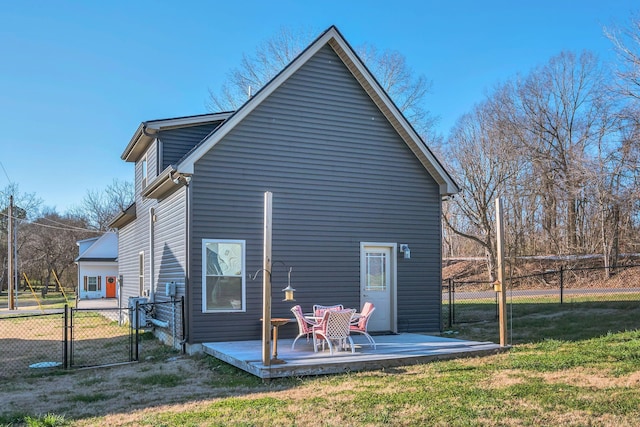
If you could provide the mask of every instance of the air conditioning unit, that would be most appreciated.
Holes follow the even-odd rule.
[[[148,298],[144,297],[130,297],[128,306],[129,308],[129,319],[131,327],[135,329],[145,328],[147,324],[146,311],[142,305],[148,303]],[[138,312],[136,316],[136,306],[138,306]]]

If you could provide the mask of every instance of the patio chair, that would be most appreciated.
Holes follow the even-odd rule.
[[[344,308],[342,304],[338,304],[336,305],[332,305],[328,306],[322,305],[315,305],[313,306],[313,310],[314,316],[321,318],[323,317],[325,311],[330,310],[343,310]]]
[[[291,310],[295,317],[298,324],[298,334],[294,340],[291,347],[293,351],[295,344],[299,338],[306,335],[307,341],[309,341],[309,339],[312,334],[312,330],[313,326],[317,326],[317,323],[311,321],[305,318],[302,309],[300,305],[296,305],[291,308]]]
[[[367,329],[369,320],[372,314],[375,309],[374,304],[370,302],[365,302],[359,317],[356,318],[354,323],[351,323],[350,328],[350,333],[359,333],[365,336],[369,342],[373,349],[376,349],[376,344],[373,338],[369,334]]]
[[[345,310],[325,310],[323,318],[319,325],[313,327],[313,336],[314,352],[317,352],[321,339],[324,350],[324,341],[328,344],[331,355],[336,344],[340,347],[345,348],[347,340],[349,341],[352,353],[355,353],[355,349],[354,344],[349,334],[349,327],[353,314],[356,310],[350,309]]]

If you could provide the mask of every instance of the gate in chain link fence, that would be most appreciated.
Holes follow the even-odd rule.
[[[138,304],[132,307],[116,308],[85,309],[69,308],[50,313],[0,317],[0,379],[28,374],[38,368],[70,368],[93,367],[138,361],[147,351],[162,345],[156,340],[143,340],[140,332],[154,327],[156,334],[163,342],[175,347],[184,338],[183,299],[167,302]],[[156,316],[166,314],[168,321],[157,321]]]
[[[71,308],[67,319],[68,329],[68,336],[63,340],[67,342],[68,354],[68,366],[72,368],[98,366],[137,361],[136,342],[136,332],[128,321],[131,312],[131,308],[109,308],[91,309]]]
[[[542,306],[534,304],[570,304],[631,302],[640,301],[640,265],[622,265],[617,267],[562,268],[535,274],[506,278],[507,299],[511,319],[534,312],[538,306],[541,310]],[[443,283],[442,302],[443,300],[442,321],[443,327],[449,327],[458,323],[487,322],[498,321],[498,298],[491,282],[465,281],[448,280]]]
[[[58,309],[55,313],[39,314],[5,317],[0,317],[0,379],[23,375],[29,372],[30,366],[37,367],[62,367],[64,363],[64,350],[62,343],[65,328],[64,314]]]

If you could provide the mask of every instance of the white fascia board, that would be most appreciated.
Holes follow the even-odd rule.
[[[223,120],[227,119],[233,112],[226,112],[224,113],[216,113],[204,115],[181,117],[170,119],[164,119],[149,121],[145,122],[147,128],[158,130],[166,128],[187,126],[214,121]]]
[[[153,134],[155,134],[162,129],[166,129],[200,124],[213,121],[224,120],[232,114],[230,111],[223,113],[217,113],[204,115],[190,116],[167,119],[162,119],[142,122],[138,127],[127,146],[121,155],[121,159],[128,161],[133,161],[137,159],[141,152],[145,151],[149,145],[153,142],[154,138]]]
[[[260,90],[225,122],[206,140],[196,149],[187,156],[178,166],[178,171],[188,174],[193,174],[195,162],[198,160],[212,148],[226,135],[271,94],[287,80],[325,45],[331,38],[340,37],[335,28],[331,28],[310,46],[288,66],[265,86]]]

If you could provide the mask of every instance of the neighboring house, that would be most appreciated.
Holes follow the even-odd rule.
[[[330,28],[237,111],[142,122],[121,156],[123,160],[135,163],[135,203],[110,224],[119,231],[119,274],[123,277],[123,298],[144,295],[157,302],[168,301],[166,282],[178,285],[176,298],[185,297],[186,343],[195,350],[203,342],[257,339],[261,337],[263,228],[263,193],[273,192],[272,290],[272,317],[291,317],[291,303],[283,302],[280,290],[287,286],[287,267],[292,267],[291,281],[297,304],[310,311],[311,305],[339,303],[357,309],[368,299],[377,306],[368,328],[375,331],[408,332],[440,331],[441,319],[441,199],[459,191],[454,181],[410,125],[334,26]],[[406,260],[400,245],[408,245],[411,257]],[[281,330],[281,337],[294,332],[293,326]],[[157,312],[157,317],[168,319],[169,313]]]
[[[115,298],[118,296],[117,282],[118,268],[117,256],[118,258],[118,235],[113,232],[106,232],[102,236],[78,241],[79,251],[79,256],[74,260],[78,266],[78,299]]]

